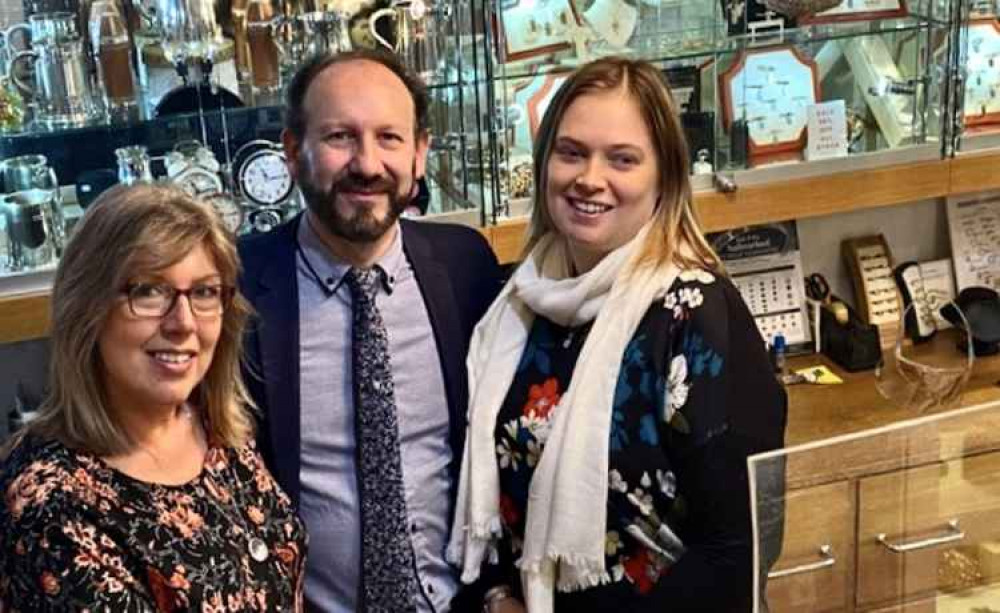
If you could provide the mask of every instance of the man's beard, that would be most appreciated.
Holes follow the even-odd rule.
[[[356,173],[347,172],[337,179],[326,189],[311,180],[311,168],[305,168],[296,182],[309,209],[318,221],[333,235],[355,243],[369,243],[377,241],[394,225],[411,201],[410,194],[400,194],[398,181],[389,176],[365,177]],[[345,191],[360,191],[385,195],[388,200],[388,208],[383,218],[377,217],[377,211],[364,207],[359,207],[349,216],[342,214],[337,205],[337,198]]]

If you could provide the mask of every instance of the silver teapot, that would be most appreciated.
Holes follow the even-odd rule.
[[[36,123],[53,128],[84,125],[97,118],[99,114],[88,76],[88,64],[83,41],[77,30],[76,16],[69,12],[54,12],[31,15],[26,23],[14,25],[4,33],[5,44],[10,48],[14,33],[24,30],[30,33],[30,49],[20,50],[10,56],[9,70],[13,81],[19,90],[34,101]],[[23,61],[31,61],[34,66],[34,79],[32,84],[21,79],[16,65]]]
[[[370,33],[377,42],[402,58],[404,62],[428,84],[432,84],[437,80],[442,58],[442,53],[440,40],[445,30],[444,26],[450,17],[450,4],[429,5],[423,0],[395,0],[392,6],[375,11],[371,15],[368,22]],[[381,19],[390,19],[394,22],[395,42],[390,41],[377,32],[377,22]]]

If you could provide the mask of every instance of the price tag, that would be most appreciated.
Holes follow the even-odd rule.
[[[846,117],[846,108],[844,100],[835,100],[811,105],[807,107],[807,117],[808,143],[806,151],[806,159],[812,161],[846,156],[848,152],[848,143]]]

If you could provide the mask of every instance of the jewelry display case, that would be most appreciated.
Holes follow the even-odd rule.
[[[961,92],[961,104],[956,105],[957,148],[960,154],[1000,147],[1000,4],[992,0],[973,0],[964,6],[961,16],[962,24],[957,60],[959,66],[957,84]]]
[[[960,0],[637,0],[576,0],[566,14],[567,0],[501,0],[491,5],[498,39],[494,71],[496,116],[504,121],[507,169],[527,168],[535,127],[555,87],[576,64],[605,55],[620,54],[647,59],[662,67],[678,99],[698,189],[711,188],[710,174],[736,180],[733,186],[834,173],[863,166],[869,168],[923,160],[941,160],[948,149],[951,110],[956,103],[953,81]],[[532,31],[549,32],[548,43],[525,52],[508,33]],[[527,205],[515,191],[496,210],[516,217]],[[817,124],[810,140],[810,115]],[[818,158],[842,158],[813,165]]]
[[[374,2],[294,0],[48,0],[22,5],[20,0],[0,0],[0,163],[0,296],[46,287],[64,240],[65,228],[99,192],[117,182],[170,181],[216,205],[228,225],[237,233],[266,232],[302,208],[279,143],[283,121],[282,90],[300,63],[311,54],[370,46],[390,49],[427,82],[431,104],[430,130],[433,135],[426,176],[411,212],[481,226],[500,190],[494,152],[505,150],[497,138],[495,109],[488,103],[491,37],[484,33],[482,7],[457,0],[378,0]]]

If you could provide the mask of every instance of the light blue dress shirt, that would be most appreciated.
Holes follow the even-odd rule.
[[[357,611],[360,577],[360,510],[357,475],[351,356],[352,312],[350,290],[342,281],[350,265],[336,259],[327,251],[305,216],[299,226],[297,267],[300,314],[301,466],[300,514],[308,529],[310,540],[305,589],[308,610],[342,613]],[[446,612],[459,586],[454,571],[443,558],[449,529],[453,483],[448,470],[453,455],[449,442],[449,415],[441,364],[428,313],[411,266],[403,250],[402,235],[397,224],[391,249],[377,262],[386,279],[376,299],[387,329],[398,416],[406,504],[420,587],[418,612]]]

